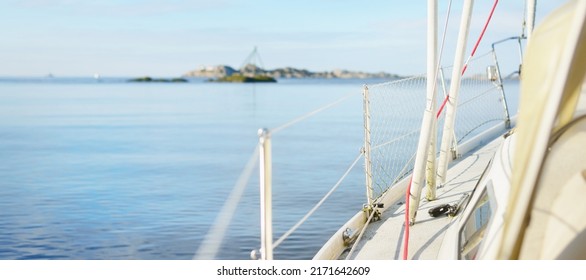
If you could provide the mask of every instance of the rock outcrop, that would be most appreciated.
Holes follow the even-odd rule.
[[[193,70],[184,74],[183,77],[195,77],[214,78],[218,78],[230,76],[240,72],[229,66],[221,65],[217,66],[213,66],[201,67],[198,69]]]
[[[241,75],[251,77],[258,75],[263,75],[277,79],[278,78],[321,78],[332,79],[336,78],[343,79],[363,79],[374,78],[391,79],[400,78],[400,76],[383,72],[373,73],[360,72],[337,69],[332,71],[314,72],[304,69],[300,69],[289,67],[266,70],[252,64],[247,64],[241,70],[236,70],[229,66],[223,65],[203,67],[186,73],[182,76],[186,77],[221,78],[233,75]]]

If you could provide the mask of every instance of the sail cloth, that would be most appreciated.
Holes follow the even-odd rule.
[[[503,236],[498,258],[505,259],[518,259],[523,242],[523,237],[529,221],[528,216],[534,195],[536,186],[551,135],[570,121],[574,113],[586,70],[586,33],[586,1],[574,1],[569,2],[553,13],[539,26],[535,30],[528,42],[522,74],[521,101],[517,130],[517,140],[519,144],[514,156],[512,187]]]

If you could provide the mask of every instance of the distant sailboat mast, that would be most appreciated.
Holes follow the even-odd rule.
[[[242,64],[240,68],[242,72],[248,65],[252,65],[253,67],[253,74],[256,75],[257,68],[258,69],[264,69],[264,66],[259,52],[257,46],[255,46],[253,50],[247,57]]]
[[[276,82],[275,78],[274,78],[264,70],[264,66],[256,45],[253,50],[247,57],[242,64],[239,70],[227,76],[218,78],[216,81],[221,82],[244,82],[248,83],[265,82]]]

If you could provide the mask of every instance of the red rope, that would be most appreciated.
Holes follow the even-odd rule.
[[[406,197],[405,222],[404,245],[403,258],[403,260],[407,260],[408,258],[408,253],[409,233],[410,224],[409,219],[410,192],[412,181],[412,176],[411,178],[408,185],[406,193]]]
[[[405,223],[404,243],[403,260],[407,260],[408,258],[409,230],[410,228],[409,221],[410,199],[410,192],[412,181],[412,176],[407,187],[406,196]],[[498,3],[498,0],[495,1],[489,15],[480,35],[476,42],[474,47],[463,68],[461,74],[463,76],[467,69],[468,63],[475,53],[478,47],[490,22],[496,7]],[[446,104],[449,99],[449,94],[444,100],[441,105],[437,113],[436,118],[439,118]]]
[[[498,3],[498,0],[495,0],[495,1],[485,24],[480,35],[475,44],[473,49],[464,66],[461,73],[461,76],[463,76],[467,69],[468,65],[468,63],[470,60],[474,55],[479,45],[490,22],[496,7]],[[437,113],[436,118],[439,118],[446,104],[449,99],[449,94],[444,100],[441,105]]]

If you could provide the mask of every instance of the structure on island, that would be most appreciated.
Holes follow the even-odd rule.
[[[269,82],[276,82],[276,79],[268,75],[264,69],[263,63],[257,48],[256,45],[253,50],[249,56],[245,59],[240,68],[240,71],[225,71],[226,75],[210,80],[216,82],[229,82],[246,83]]]

